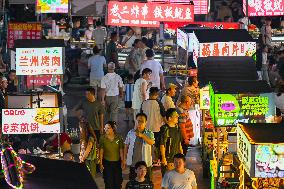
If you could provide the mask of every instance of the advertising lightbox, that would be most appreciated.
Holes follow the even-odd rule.
[[[36,0],[36,12],[39,13],[68,13],[68,1],[70,0]]]
[[[247,10],[245,5],[244,10],[244,14],[247,14],[248,11],[248,16],[277,16],[284,15],[284,1],[282,0],[248,0],[248,4],[247,5],[247,0],[243,0],[243,4],[246,5],[246,3],[248,8]]]
[[[63,74],[63,52],[62,47],[51,47],[49,48],[16,48],[16,74],[19,75],[35,75],[56,74]]]
[[[275,105],[272,93],[252,94],[216,94],[215,95],[211,85],[210,88],[210,113],[212,117],[215,126],[231,126],[235,125],[239,122],[248,123],[270,123],[271,119],[275,114]]]
[[[23,134],[46,133],[60,133],[60,109],[58,108],[37,108],[33,109],[3,109],[2,112],[2,133],[5,134]]]
[[[164,21],[175,22],[194,22],[194,9],[193,5],[169,4],[145,3],[129,2],[109,1],[108,6],[107,25],[116,26],[128,26],[151,27],[159,27],[160,23]]]
[[[200,109],[203,110],[209,110],[210,108],[210,99],[209,86],[207,86],[200,89]]]

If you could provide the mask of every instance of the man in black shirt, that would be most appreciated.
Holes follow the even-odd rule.
[[[126,189],[153,189],[153,183],[147,179],[145,177],[147,173],[147,166],[146,162],[142,161],[140,161],[135,164],[135,171],[137,175],[135,179],[128,182],[125,188]]]
[[[179,153],[183,153],[183,149],[181,143],[182,139],[182,135],[180,129],[178,125],[178,120],[179,116],[176,109],[175,108],[171,108],[166,111],[166,124],[161,127],[160,132],[160,149],[161,155],[162,171],[162,175],[164,175],[167,170],[171,170],[174,169],[174,163],[173,165],[174,159],[174,155]]]
[[[17,92],[17,85],[16,76],[17,78],[16,73],[16,71],[14,70],[10,70],[8,74],[8,76],[7,81],[8,79],[7,93],[12,93]]]

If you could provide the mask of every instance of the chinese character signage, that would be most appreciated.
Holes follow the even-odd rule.
[[[218,56],[252,56],[255,54],[256,50],[256,43],[254,42],[214,42],[212,43],[200,43],[199,57]]]
[[[68,0],[36,0],[36,12],[39,13],[68,13]]]
[[[183,31],[178,29],[177,32],[177,45],[181,47],[186,50],[188,50],[188,45],[189,41],[188,41],[189,39],[188,34],[184,32]]]
[[[207,14],[208,12],[208,0],[152,0],[148,0],[148,2],[164,3],[179,4],[188,4],[192,2],[193,1],[194,5],[194,14]]]
[[[265,144],[261,145],[256,145],[255,148],[255,173],[254,177],[261,178],[284,178],[284,156],[283,158],[284,150],[284,144],[269,144],[263,145]]]
[[[120,26],[128,26],[151,27],[159,27],[160,22],[166,21],[173,22],[192,22],[194,19],[193,9],[193,5],[168,4],[146,3],[127,2],[109,1],[108,4],[108,10],[107,25]]]
[[[2,133],[5,134],[22,134],[45,133],[60,133],[60,109],[58,108],[38,108],[34,109],[3,109],[2,112]]]
[[[48,48],[17,48],[16,51],[16,74],[19,75],[36,75],[57,74],[63,74],[62,59],[63,59],[62,54],[62,47],[52,47]]]
[[[53,75],[38,75],[32,76],[28,75],[27,78],[27,87],[30,88],[36,87],[49,85],[51,84],[52,76]],[[61,84],[60,75],[57,75],[56,78],[56,85],[60,85]]]
[[[282,0],[248,0],[248,5],[248,9],[244,8],[244,11],[248,11],[248,16],[275,16],[284,15],[284,1]],[[243,0],[244,3],[245,6],[247,2],[246,2],[247,0]],[[245,13],[246,15],[246,12]]]
[[[248,140],[245,134],[240,127],[237,127],[237,153],[238,157],[243,164],[244,166],[244,168],[249,175],[252,175],[252,171],[251,166],[253,164],[252,161],[252,146]]]
[[[215,126],[230,126],[235,125],[239,122],[248,123],[270,123],[271,119],[275,114],[275,105],[273,99],[272,94],[268,93],[258,94],[214,94],[210,89],[210,113],[212,117]]]
[[[14,46],[14,41],[18,39],[41,39],[42,35],[42,25],[39,23],[9,23],[8,26],[8,40],[7,44],[8,48],[13,48]]]

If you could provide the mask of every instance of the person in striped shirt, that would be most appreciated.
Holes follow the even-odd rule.
[[[134,88],[134,79],[132,74],[129,74],[127,77],[127,83],[125,85],[124,91],[125,97],[124,95],[125,108],[126,116],[126,120],[130,120],[128,119],[133,116],[131,116],[132,112],[132,100]]]

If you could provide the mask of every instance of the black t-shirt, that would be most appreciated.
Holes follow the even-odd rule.
[[[10,93],[17,92],[17,85],[16,87],[14,81],[11,81],[8,77],[7,81],[8,80],[7,92]]]
[[[166,124],[167,125],[163,125],[160,130],[161,135],[160,136],[160,145],[164,145],[166,150],[165,152],[166,158],[169,163],[173,163],[173,158],[175,154],[180,153],[180,146],[182,139],[182,134],[177,124],[175,127],[170,127]]]
[[[146,181],[141,182],[135,181],[137,180],[131,180],[133,181],[129,181],[126,185],[125,189],[151,189],[155,188],[153,187],[153,183],[150,181],[144,180]]]

